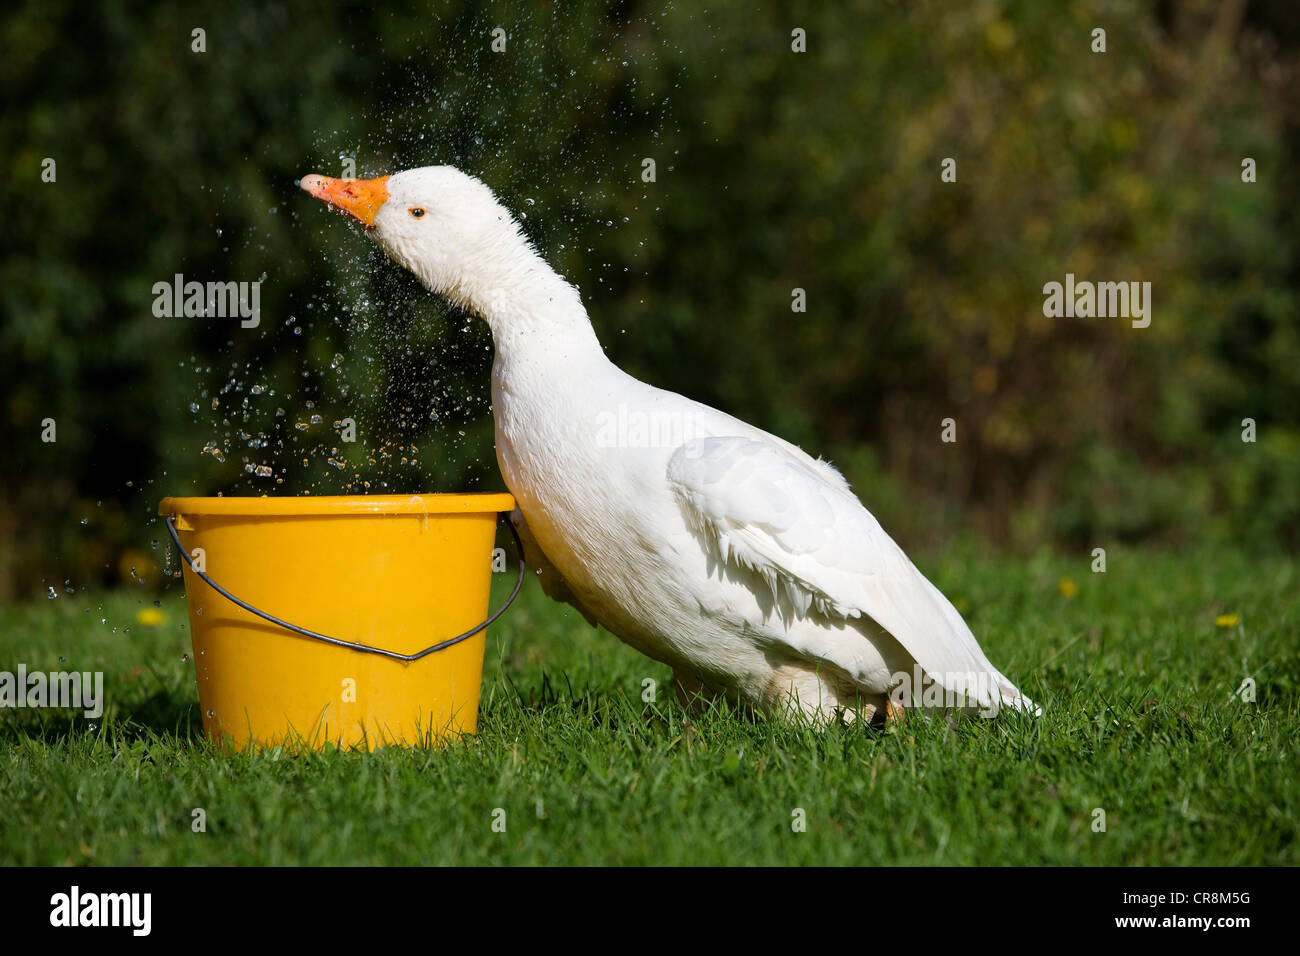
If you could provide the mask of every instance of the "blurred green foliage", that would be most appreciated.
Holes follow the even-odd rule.
[[[0,239],[0,404],[6,437],[0,471],[0,597],[150,574],[157,500],[164,495],[498,489],[487,400],[491,342],[483,325],[435,300],[294,186],[310,170],[339,175],[348,156],[361,176],[447,162],[482,177],[517,212],[549,261],[579,286],[610,356],[637,376],[726,409],[837,461],[868,505],[905,544],[936,545],[964,532],[1015,548],[1205,539],[1259,549],[1300,542],[1300,328],[1296,323],[1299,15],[1286,3],[842,3],[697,10],[694,4],[594,3],[265,4],[246,0],[190,6],[50,1],[13,5],[0,15],[4,207],[10,220]],[[1045,319],[1041,287],[1069,272],[1082,279],[1151,281],[1154,319],[1146,330],[1117,319]],[[258,329],[227,319],[155,318],[151,286],[178,273],[199,281],[264,279]],[[358,443],[339,442],[336,421],[356,420]],[[945,417],[958,421],[955,445],[938,440]],[[807,30],[807,53],[791,52],[792,28]],[[1258,182],[1240,181],[1244,156],[1257,161]],[[957,183],[940,181],[943,158],[957,160]],[[807,312],[791,312],[791,289],[806,289]],[[1093,28],[1107,30],[1107,53],[1091,52]],[[1241,442],[1243,418],[1257,421],[1258,442]],[[43,158],[57,160],[57,182],[41,182]],[[57,443],[39,440],[45,418],[57,421]],[[489,48],[495,26],[507,31],[505,53]],[[640,180],[645,157],[656,159],[657,181]],[[206,53],[191,51],[193,29],[206,30]]]

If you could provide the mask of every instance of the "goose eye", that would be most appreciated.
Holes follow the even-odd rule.
[[[414,207],[409,210],[410,215],[414,218],[420,218],[424,216],[426,211],[423,207]]]

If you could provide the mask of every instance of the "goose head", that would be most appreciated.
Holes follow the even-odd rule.
[[[373,179],[336,179],[315,174],[303,177],[300,188],[355,220],[392,260],[412,272],[430,290],[483,316],[496,333],[540,322],[560,320],[575,313],[587,322],[576,290],[555,273],[535,251],[514,217],[481,181],[451,166],[435,166],[408,170]]]

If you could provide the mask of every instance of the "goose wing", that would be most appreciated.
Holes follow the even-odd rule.
[[[830,466],[774,443],[750,437],[707,437],[684,443],[671,456],[666,475],[693,534],[725,565],[729,560],[758,574],[766,581],[777,607],[787,619],[816,613],[836,620],[868,616],[900,642],[932,680],[983,708],[996,709],[1002,704],[1035,711],[1033,704],[989,662],[972,633],[950,602],[927,580],[845,485],[829,479]]]

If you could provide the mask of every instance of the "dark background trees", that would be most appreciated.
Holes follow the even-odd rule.
[[[868,505],[905,544],[933,547],[967,534],[1009,548],[1212,539],[1245,548],[1294,547],[1300,534],[1300,327],[1297,323],[1298,15],[1289,3],[850,3],[694,10],[695,4],[514,3],[340,4],[225,2],[183,7],[52,0],[13,6],[0,15],[4,225],[0,235],[0,418],[0,596],[30,597],[66,580],[83,587],[150,567],[157,498],[182,493],[288,494],[497,488],[486,385],[492,345],[483,325],[435,301],[294,186],[310,170],[337,175],[349,156],[362,176],[445,162],[480,176],[517,212],[549,261],[578,285],[609,354],[636,376],[719,406],[837,461]],[[1069,272],[1082,279],[1151,281],[1154,321],[1142,331],[1116,319],[1045,319],[1041,287]],[[219,319],[155,318],[151,287],[177,273],[198,281],[264,279],[259,328]],[[340,442],[336,421],[356,419],[360,441]],[[938,440],[944,417],[958,421],[958,443]],[[792,28],[807,30],[808,53],[791,52]],[[1107,53],[1090,52],[1093,28],[1107,30]],[[943,158],[957,160],[957,183],[940,182]],[[1258,422],[1258,442],[1241,442],[1241,419]],[[1243,157],[1257,161],[1258,182],[1241,182]],[[43,419],[57,420],[57,443],[40,441]],[[807,312],[790,311],[794,287],[807,290]],[[57,182],[41,182],[44,158],[57,160]],[[193,29],[206,30],[206,53],[191,52]],[[656,182],[641,181],[642,159],[656,160]],[[504,54],[489,47],[496,26],[508,35]]]

